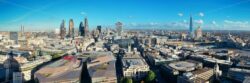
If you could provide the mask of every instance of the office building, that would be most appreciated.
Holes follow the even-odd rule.
[[[70,19],[69,24],[69,29],[68,36],[70,37],[74,37],[74,24],[73,19]]]
[[[245,79],[245,78],[250,76],[250,70],[246,69],[234,68],[230,68],[227,75],[228,75],[228,77],[235,80],[239,82],[243,82]]]
[[[23,79],[23,74],[20,72],[13,72],[13,83],[23,83],[24,82]]]
[[[190,20],[189,29],[189,36],[190,38],[194,38],[194,32],[193,28],[193,24],[192,20],[193,22],[192,16],[190,16]]]
[[[100,33],[102,33],[102,28],[100,24],[99,26],[98,24],[97,29],[99,32]]]
[[[21,25],[21,31],[20,29],[21,36],[22,38],[25,34],[24,33],[24,27],[25,26]]]
[[[79,36],[84,36],[84,25],[82,21],[79,26]]]
[[[149,70],[150,70],[148,65],[142,57],[141,58],[139,51],[138,53],[136,49],[134,49],[134,51],[129,53],[129,52],[125,54],[122,60],[123,72],[123,76],[133,78],[136,80],[140,80],[146,76]]]
[[[122,34],[122,30],[123,32],[122,27],[123,24],[120,22],[118,22],[114,25],[116,25],[116,28],[118,36],[121,36]]]
[[[56,61],[48,65],[47,65],[35,72],[34,77],[35,79],[41,83],[79,83],[77,82],[81,83],[81,76],[82,68],[81,61],[76,59],[76,57],[71,55],[67,55]]]
[[[60,26],[60,35],[61,39],[65,39],[63,38],[67,35],[66,34],[65,21],[63,20]]]
[[[88,64],[87,65],[88,73],[91,79],[91,83],[115,83],[117,82],[116,69],[115,63],[116,61],[115,57],[113,56],[111,52],[103,52],[105,53],[100,53],[100,55],[95,56],[91,56],[91,61],[86,63]]]
[[[195,33],[195,37],[196,35],[195,39],[200,39],[202,36],[202,30],[200,26],[196,29]]]
[[[87,16],[84,20],[84,36],[88,36],[89,34],[88,28],[89,28]]]
[[[181,76],[178,76],[177,81],[177,83],[210,83],[210,82],[212,79],[214,75],[214,70],[211,68],[202,68],[204,69],[199,69],[194,71],[185,73]]]
[[[57,27],[54,31],[55,36],[56,35],[60,35],[60,29],[58,28]]]
[[[18,32],[10,32],[10,36],[9,34],[10,40],[14,40],[15,44],[18,44]]]

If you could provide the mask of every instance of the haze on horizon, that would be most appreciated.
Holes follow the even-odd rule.
[[[86,17],[88,18],[89,22],[90,28],[95,28],[98,24],[106,27],[114,26],[115,22],[120,21],[125,24],[125,29],[171,29],[188,29],[190,15],[192,15],[194,22],[194,27],[196,28],[199,26],[206,30],[250,30],[250,0],[187,0],[183,1],[177,0],[73,0],[9,0],[0,0],[0,31],[18,31],[21,25],[25,26],[25,30],[53,30],[60,27],[60,24],[64,18],[66,22],[66,26],[68,27],[68,23],[71,18],[74,20],[74,27],[78,28],[81,21]]]

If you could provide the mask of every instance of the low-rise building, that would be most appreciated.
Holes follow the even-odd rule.
[[[149,68],[148,64],[146,62],[140,55],[140,53],[135,50],[132,52],[127,52],[124,56],[122,60],[123,72],[123,76],[128,77],[134,78],[135,80],[139,80],[145,77],[150,69]]]
[[[76,59],[76,57],[74,56],[66,56],[61,59],[50,64],[42,68],[35,72],[34,77],[36,80],[37,81],[41,83],[58,83],[62,82],[67,83],[72,83],[72,82],[76,83],[81,82],[81,76],[82,68],[81,61]]]
[[[210,83],[210,82],[212,79],[214,75],[214,70],[211,68],[202,68],[204,69],[199,69],[194,71],[185,73],[181,76],[178,76],[177,83]]]
[[[242,60],[239,60],[241,61],[237,63],[236,66],[240,68],[250,69],[250,61],[248,60],[244,60],[246,59]]]
[[[158,66],[157,65],[163,64],[167,62],[171,62],[159,55],[157,55],[149,53],[148,52],[147,57],[150,62],[150,64]]]
[[[234,68],[230,68],[228,72],[228,77],[239,82],[242,82],[246,79],[245,78],[250,76],[250,70],[246,69]]]
[[[113,53],[108,52],[107,53],[99,56],[94,56],[90,58],[92,58],[90,62],[87,62],[87,65],[88,73],[91,79],[91,83],[115,83],[117,82],[116,69],[115,63],[116,59],[115,58],[112,54]],[[107,55],[108,54],[110,55]]]
[[[167,64],[161,65],[160,67],[163,74],[166,78],[172,82],[177,82],[177,77],[182,74],[187,72],[191,72],[197,69],[201,69],[203,66],[201,62],[194,61],[190,60],[185,60],[187,61],[178,61]]]

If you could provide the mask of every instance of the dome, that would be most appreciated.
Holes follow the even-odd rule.
[[[8,57],[4,62],[3,64],[4,68],[13,70],[15,72],[19,72],[20,70],[20,65],[17,60],[16,61],[13,57],[13,53],[12,52],[7,55]]]

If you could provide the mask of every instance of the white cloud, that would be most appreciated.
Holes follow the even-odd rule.
[[[199,24],[203,24],[205,22],[201,19],[197,20],[194,20],[195,23]]]
[[[183,16],[183,13],[178,13],[177,15],[181,17]]]
[[[250,23],[247,21],[234,21],[228,20],[224,20],[225,23],[230,24],[235,24],[244,25]]]
[[[159,23],[153,22],[148,23],[151,25],[157,25]]]
[[[187,23],[187,20],[183,20],[184,23]]]
[[[84,12],[79,13],[82,15],[86,15],[88,13]]]
[[[215,25],[217,24],[216,21],[212,21],[212,24]]]
[[[184,22],[174,22],[166,25],[169,25],[167,26],[173,27],[186,28],[190,25],[189,24]]]
[[[181,29],[185,30],[188,29],[189,24],[187,21],[186,23],[182,21],[178,21],[180,22],[174,22],[160,23],[156,22],[142,23],[131,23],[128,25],[127,26],[127,27],[132,28],[139,28],[143,29],[147,28],[150,29],[154,29],[152,28],[156,29],[158,28],[159,29],[171,29],[169,30],[173,29],[173,30],[177,29]]]
[[[203,17],[204,15],[203,11],[202,13],[201,11],[199,14],[200,17]]]
[[[241,29],[244,28],[250,28],[250,23],[247,21],[234,21],[228,20],[224,20],[224,27],[227,28]]]
[[[200,19],[196,19],[195,21],[194,19],[194,27],[201,26],[202,26],[203,29],[214,30],[249,30],[250,28],[250,22],[248,21],[239,21],[225,20],[221,22],[213,20],[208,23],[206,23],[205,25],[204,20]],[[154,28],[165,29],[171,29],[169,30],[174,29],[172,30],[177,29],[188,30],[189,24],[188,20],[181,20],[183,21],[171,22],[161,23],[157,22],[141,23],[132,23],[128,25],[128,27],[133,28],[139,28],[143,29],[146,28],[150,29]]]

